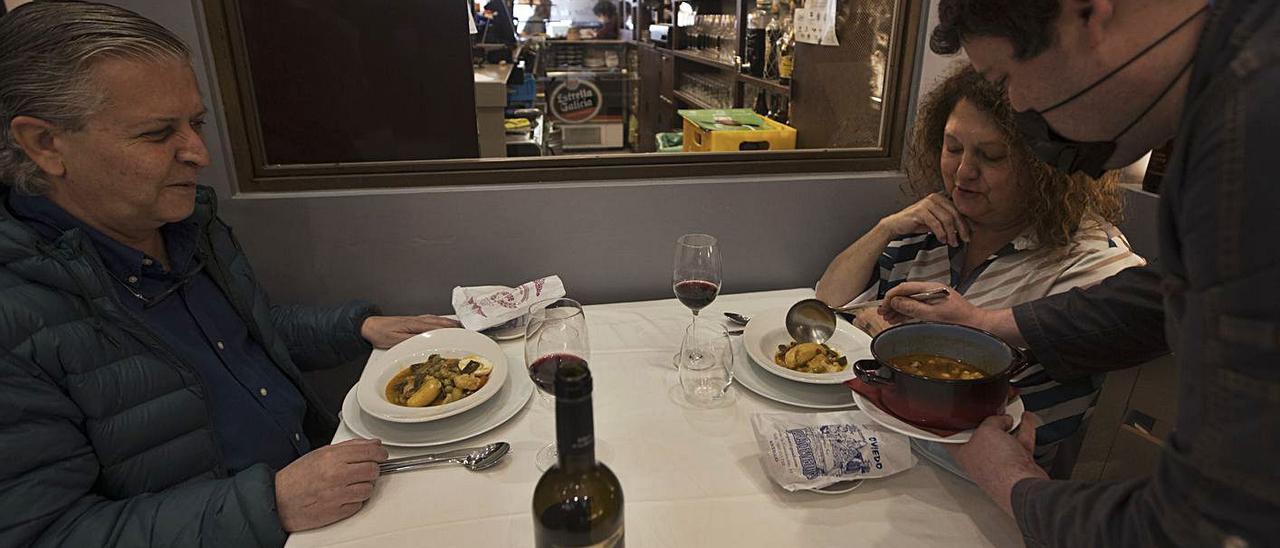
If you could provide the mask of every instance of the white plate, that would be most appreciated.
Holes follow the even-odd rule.
[[[523,409],[535,390],[532,381],[521,371],[511,367],[508,371],[509,379],[494,397],[477,407],[475,412],[460,415],[428,423],[406,424],[383,421],[369,415],[360,409],[354,387],[346,396],[342,410],[342,422],[356,435],[367,438],[378,438],[388,445],[404,447],[426,447],[452,444],[485,433],[505,423]]]
[[[528,315],[526,314],[497,326],[481,331],[481,333],[497,341],[504,341],[518,339],[524,337],[528,319]]]
[[[855,377],[853,363],[858,360],[871,358],[870,346],[871,337],[844,320],[838,318],[835,332],[826,344],[847,358],[848,365],[843,372],[821,374],[797,372],[778,365],[773,360],[779,345],[789,344],[793,340],[785,329],[785,317],[790,306],[754,315],[746,327],[743,336],[748,355],[767,371],[785,379],[810,384],[838,385]]]
[[[962,431],[949,436],[941,436],[914,426],[879,408],[873,403],[856,392],[850,390],[859,408],[879,424],[889,429],[916,439],[946,443],[965,443],[971,438],[973,430]],[[1020,423],[1025,408],[1020,396],[1006,406],[1005,413],[1013,419],[1013,425],[1010,430],[1016,429]]]
[[[849,388],[841,385],[836,386],[798,383],[764,372],[762,365],[755,364],[753,358],[739,359],[736,363],[743,364],[734,368],[734,380],[749,390],[763,397],[781,403],[805,408],[831,410],[856,408]]]
[[[447,328],[430,331],[410,338],[384,352],[366,366],[356,386],[356,396],[360,406],[366,413],[386,421],[406,423],[428,422],[452,416],[476,407],[495,395],[508,379],[506,355],[497,344],[486,336],[460,328]],[[415,408],[393,404],[385,399],[385,387],[396,374],[412,364],[424,361],[432,354],[438,354],[446,358],[459,358],[472,354],[479,355],[494,365],[489,381],[477,392],[458,401],[439,406]]]

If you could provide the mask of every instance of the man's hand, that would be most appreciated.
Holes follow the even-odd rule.
[[[356,439],[314,449],[275,474],[275,487],[277,511],[283,528],[289,533],[321,527],[344,519],[354,514],[372,494],[374,481],[379,475],[378,464],[388,459],[388,453],[379,440]]]
[[[421,315],[417,316],[369,316],[361,326],[361,335],[376,348],[387,349],[411,337],[421,333],[441,328],[460,327],[460,323],[455,320],[432,315]]]
[[[1007,433],[1014,420],[1006,415],[988,417],[974,432],[968,443],[947,445],[947,449],[972,481],[981,487],[1005,512],[1012,516],[1011,499],[1013,487],[1018,481],[1028,478],[1048,479],[1047,474],[1035,462],[1033,456],[1037,418],[1029,412],[1024,412],[1019,428],[1013,434]]]

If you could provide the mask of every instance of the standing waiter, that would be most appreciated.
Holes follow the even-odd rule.
[[[954,293],[944,301],[927,304],[892,297],[930,289],[930,284],[904,283],[889,293],[890,307],[880,310],[891,322],[914,318],[972,324],[1029,347],[1053,378],[1060,380],[1131,366],[1172,350],[1179,370],[1179,416],[1153,477],[1120,482],[1052,481],[1034,464],[1023,437],[1004,433],[1011,421],[1005,416],[987,419],[969,442],[951,450],[968,475],[1017,520],[1028,546],[1259,546],[1280,544],[1280,332],[1280,165],[1272,158],[1280,137],[1280,8],[1275,0],[1048,0],[941,0],[930,47],[939,54],[965,50],[976,69],[989,79],[1006,83],[1020,130],[1043,159],[1062,170],[1097,174],[1132,162],[1172,137],[1173,156],[1162,191],[1159,223],[1161,268],[1131,268],[1092,288],[1060,294],[1009,309],[982,311]]]

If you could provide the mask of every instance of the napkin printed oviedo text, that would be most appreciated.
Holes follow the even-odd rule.
[[[536,303],[563,297],[566,293],[562,280],[557,276],[554,275],[531,281],[514,288],[502,286],[454,287],[452,298],[452,303],[459,320],[465,328],[477,331],[500,325],[524,315],[529,311],[530,306]]]
[[[885,430],[860,411],[818,414],[754,414],[752,423],[761,452],[761,459],[769,476],[782,487],[791,491],[824,487],[841,481],[884,477],[909,469],[916,463],[907,438],[900,434]]]

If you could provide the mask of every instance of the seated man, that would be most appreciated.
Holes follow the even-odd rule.
[[[1122,203],[1116,183],[1062,175],[1037,159],[1014,131],[1012,113],[1001,88],[983,79],[967,65],[952,74],[924,99],[906,160],[909,188],[920,201],[884,219],[834,259],[819,282],[817,297],[832,306],[883,298],[888,291],[906,281],[942,282],[982,306],[1010,306],[1097,282],[1127,267],[1145,264],[1111,223],[1121,215]],[[1027,408],[1040,419],[1036,451],[1037,462],[1047,468],[1052,464],[1058,444],[1078,431],[1101,386],[1101,375],[1068,383],[1055,382],[1037,364],[1013,379]],[[858,326],[874,334],[887,325],[874,308],[858,314]]]
[[[351,516],[370,495],[385,451],[376,439],[324,446],[337,424],[333,413],[323,409],[299,371],[333,366],[363,357],[372,346],[387,347],[421,331],[455,324],[434,316],[380,317],[372,305],[355,303],[333,308],[272,306],[230,230],[216,215],[217,197],[195,180],[210,160],[200,132],[206,113],[185,44],[166,29],[127,10],[98,4],[35,1],[0,17],[0,204],[0,448],[0,546],[249,546],[282,544],[288,532],[321,526]]]

